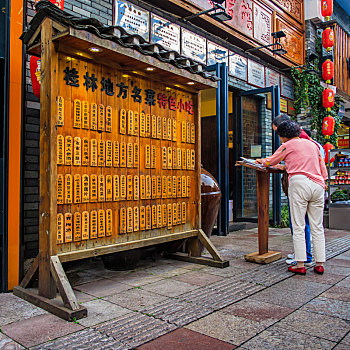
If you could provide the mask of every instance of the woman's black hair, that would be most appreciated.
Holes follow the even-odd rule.
[[[279,115],[273,119],[272,124],[276,126],[278,129],[278,127],[281,123],[285,121],[289,121],[290,119],[288,115],[282,113],[282,114]]]
[[[285,121],[280,124],[277,129],[277,133],[280,137],[284,137],[290,139],[295,137],[299,137],[301,133],[301,128],[298,123],[295,122],[291,120],[287,120],[289,121]]]

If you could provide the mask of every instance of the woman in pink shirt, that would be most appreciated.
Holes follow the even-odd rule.
[[[305,275],[306,271],[304,264],[306,260],[305,233],[304,234],[305,222],[305,214],[307,213],[309,218],[311,234],[313,239],[314,253],[316,264],[314,271],[319,274],[323,274],[324,270],[323,265],[325,261],[325,243],[323,223],[324,193],[325,187],[325,179],[327,179],[327,170],[318,147],[311,141],[300,138],[301,129],[298,124],[290,120],[281,123],[278,127],[277,132],[281,140],[282,144],[273,155],[264,159],[257,159],[256,163],[266,166],[273,166],[278,164],[283,160],[286,166],[278,165],[278,167],[286,170],[289,175],[289,182],[288,195],[290,203],[291,217],[293,229],[293,241],[295,254],[296,266],[290,266],[288,270],[295,273]]]

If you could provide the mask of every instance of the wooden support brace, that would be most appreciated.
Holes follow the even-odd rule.
[[[56,256],[51,256],[50,264],[51,270],[52,275],[54,279],[65,306],[66,307],[72,310],[78,310],[80,307],[73,291],[61,264],[60,259]]]
[[[199,229],[198,233],[198,237],[201,242],[211,255],[212,256],[214,260],[223,262],[224,260],[216,248],[207,236],[203,231],[204,230]]]
[[[34,260],[31,266],[27,272],[20,285],[20,287],[25,288],[29,285],[38,269],[39,265],[39,256],[37,256]]]

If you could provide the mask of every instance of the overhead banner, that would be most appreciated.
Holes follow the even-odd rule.
[[[230,52],[229,61],[229,75],[238,78],[242,80],[247,81],[247,58],[241,56],[232,52]]]
[[[115,0],[114,12],[114,18],[113,25],[122,27],[129,34],[137,34],[144,38],[147,41],[149,41],[149,12],[145,10],[126,1],[120,0]]]
[[[182,28],[181,54],[192,59],[193,60],[206,65],[207,52],[206,54],[206,39],[194,33]]]
[[[151,42],[156,43],[161,45],[165,48],[180,53],[180,27],[174,24],[167,20],[155,15],[152,15],[152,21]]]
[[[212,42],[208,41],[207,44],[207,49],[208,53],[207,60],[207,65],[210,65],[218,63],[224,63],[228,64],[228,50],[223,47],[216,44]]]

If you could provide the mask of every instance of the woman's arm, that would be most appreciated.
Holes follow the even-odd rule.
[[[258,164],[263,164],[265,167],[274,166],[278,164],[282,161],[284,160],[285,150],[286,152],[286,147],[285,145],[281,145],[275,152],[273,155],[264,159],[257,159],[255,162]]]

